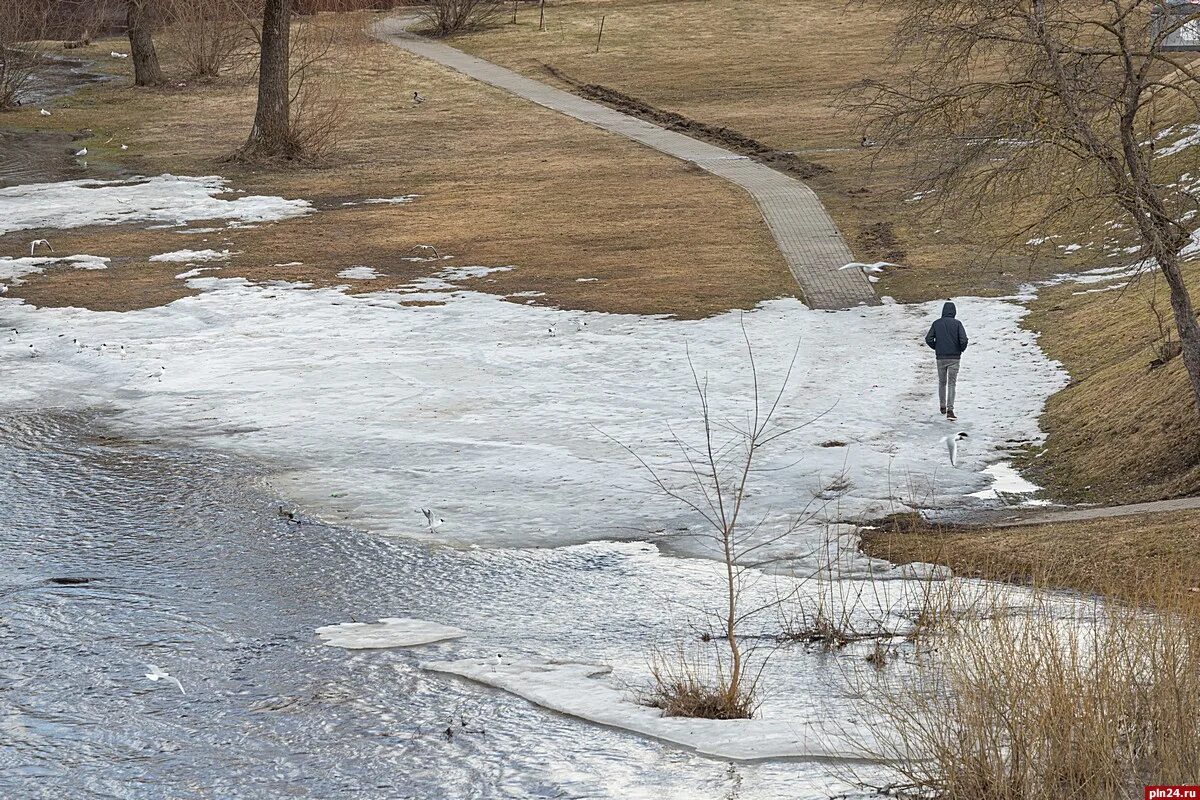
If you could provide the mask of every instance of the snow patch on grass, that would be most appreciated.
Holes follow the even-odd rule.
[[[228,181],[218,176],[190,177],[165,174],[160,176],[117,181],[81,180],[0,188],[0,235],[22,230],[40,228],[66,229],[94,225],[111,225],[135,222],[151,222],[166,226],[183,226],[193,221],[224,219],[235,225],[274,221],[307,214],[313,209],[307,201],[268,196],[243,196],[232,199],[216,197],[229,191]]]

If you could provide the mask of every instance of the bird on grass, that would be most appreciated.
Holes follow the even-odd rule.
[[[440,258],[437,249],[430,245],[419,244],[411,248],[409,252],[421,251],[424,252],[432,252],[434,258]]]
[[[289,523],[293,523],[299,526],[302,525],[302,518],[295,512],[284,508],[281,504],[278,508],[278,516],[284,519]]]
[[[165,680],[172,683],[186,696],[186,692],[178,679],[170,675],[159,666],[151,664],[146,665],[150,672],[145,674],[145,677],[150,680],[156,682],[160,680]]]
[[[43,108],[39,110],[39,114],[46,117],[51,116],[51,112]]]
[[[88,154],[88,149],[85,147],[75,153],[75,157],[86,157]]]
[[[864,135],[861,139],[860,146],[865,148],[869,148],[878,146],[878,142],[870,139]]]
[[[414,105],[419,105],[424,102],[424,98],[420,95],[418,91],[413,91],[413,101]]]
[[[49,241],[45,239],[38,239],[30,242],[30,257],[34,256],[36,248],[41,247],[47,248],[50,252],[54,252],[54,249]]]
[[[110,56],[114,58],[125,59],[129,57],[129,54],[116,52],[117,51],[110,51]]]

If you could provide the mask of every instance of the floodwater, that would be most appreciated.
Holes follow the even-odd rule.
[[[671,630],[653,579],[661,569],[662,590],[681,590],[650,545],[602,543],[544,550],[458,550],[314,524],[292,525],[280,517],[263,471],[220,455],[103,437],[103,417],[28,412],[0,420],[0,711],[0,798],[533,798],[821,798],[844,787],[828,764],[799,762],[732,764],[539,709],[513,696],[419,669],[418,659],[526,651],[644,664],[647,642]],[[331,623],[407,614],[465,627],[469,638],[411,650],[348,651],[319,645],[312,629]],[[835,705],[840,691],[810,667],[796,679]],[[186,695],[169,683],[145,679],[151,663],[179,678]]]

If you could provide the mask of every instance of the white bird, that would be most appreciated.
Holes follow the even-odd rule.
[[[432,534],[438,528],[444,524],[445,520],[439,517],[435,519],[432,510],[422,508],[422,512],[426,519],[429,530]]]
[[[413,91],[413,100],[414,104],[418,105],[424,102],[424,98],[420,95],[418,91]]]
[[[88,149],[85,147],[75,153],[75,157],[86,157],[88,154]]]
[[[51,116],[51,112],[43,108],[39,110],[39,112],[41,116],[45,116],[46,117]]]
[[[495,657],[495,665],[492,671],[495,672],[497,667],[503,666],[502,654],[497,654]]]
[[[129,57],[129,54],[116,52],[117,51],[111,51],[110,56],[114,58],[124,59]]]
[[[152,670],[144,675],[146,678],[152,681],[165,680],[173,683],[180,690],[182,694],[187,695],[178,679],[170,675],[159,666],[152,664],[146,664],[147,668]]]
[[[123,143],[120,147],[121,150],[124,151],[128,150],[128,145]]]
[[[556,326],[552,326],[548,328],[548,333],[551,337],[556,335]]]
[[[878,142],[870,139],[864,135],[861,139],[860,144],[862,147],[867,148],[878,146]]]
[[[968,438],[968,434],[964,431],[959,431],[953,436],[945,437],[942,441],[946,444],[950,460],[951,466],[957,466],[958,448],[958,441]]]
[[[50,252],[54,252],[54,249],[48,240],[44,239],[38,239],[30,242],[30,256],[33,257],[37,247],[42,246],[46,247]]]
[[[857,262],[851,262],[839,268],[839,271],[849,269],[859,269],[865,273],[871,274],[883,272],[886,267],[896,267],[901,266],[892,262],[880,261],[871,263]]]
[[[434,258],[440,258],[437,250],[433,246],[420,244],[422,245],[417,245],[411,248],[409,252],[418,251],[432,251]]]
[[[34,345],[35,344],[30,344],[29,346],[30,358],[34,358],[38,357],[39,353]]]

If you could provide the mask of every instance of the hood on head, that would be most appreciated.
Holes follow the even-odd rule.
[[[956,305],[952,302],[946,302],[943,307],[942,312],[942,317],[956,317]]]

